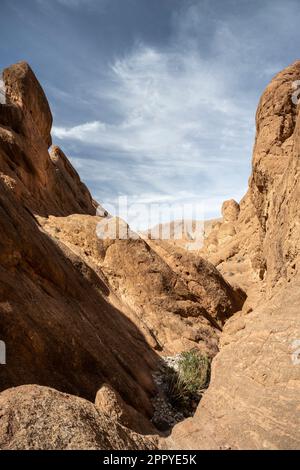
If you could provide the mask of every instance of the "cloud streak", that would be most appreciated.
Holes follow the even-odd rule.
[[[234,139],[237,134],[244,134],[249,126],[250,119],[249,110],[241,106],[238,100],[226,96],[226,85],[221,74],[210,70],[209,66],[194,51],[186,55],[180,52],[160,52],[152,48],[140,45],[130,54],[112,64],[110,79],[111,86],[105,90],[104,100],[111,100],[121,116],[120,122],[114,125],[99,121],[88,122],[72,127],[53,127],[53,135],[59,139],[71,139],[108,149],[135,154],[137,158],[163,159],[167,161],[194,161],[196,166],[199,159],[215,157],[215,147],[225,149]]]
[[[278,69],[282,68],[280,57],[272,57],[270,43],[274,31],[284,45],[290,36],[278,18],[278,14],[283,14],[287,23],[300,9],[295,2],[290,1],[288,12],[276,1],[260,3],[248,12],[244,2],[237,13],[233,8],[217,13],[208,2],[183,2],[183,7],[173,12],[172,21],[173,28],[169,43],[157,46],[139,39],[132,49],[114,58],[106,72],[89,93],[89,99],[93,99],[93,119],[67,126],[57,124],[53,129],[53,138],[71,149],[75,164],[101,200],[114,197],[113,190],[117,193],[148,200],[150,195],[156,200],[169,198],[186,200],[186,195],[195,200],[212,201],[207,206],[207,217],[218,214],[216,201],[221,205],[223,199],[230,197],[241,197],[246,188],[254,133],[254,116],[259,93],[264,85]],[[107,119],[104,112],[95,113],[96,108],[108,110]],[[292,21],[291,30],[296,26]],[[232,7],[236,2],[229,1]]]

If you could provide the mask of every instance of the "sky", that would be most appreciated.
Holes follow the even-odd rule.
[[[21,60],[29,62],[46,92],[54,117],[52,133],[53,143],[60,146],[70,159],[96,200],[113,211],[120,198],[128,197],[128,205],[165,204],[180,208],[184,205],[197,204],[201,206],[204,218],[219,217],[222,202],[229,198],[240,200],[247,188],[255,130],[255,112],[260,95],[272,77],[283,68],[299,58],[300,28],[300,1],[289,0],[116,0],[0,0],[0,69]]]

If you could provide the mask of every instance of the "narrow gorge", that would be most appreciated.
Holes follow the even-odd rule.
[[[300,449],[300,366],[299,263],[300,249],[299,182],[300,130],[299,107],[292,101],[293,83],[300,78],[300,60],[275,76],[262,94],[256,114],[256,133],[248,191],[239,203],[233,200],[224,201],[221,219],[211,220],[205,231],[203,248],[195,251],[187,250],[184,244],[150,239],[143,234],[132,233],[127,239],[98,237],[98,223],[122,224],[130,235],[131,230],[126,223],[96,209],[103,201],[95,201],[61,148],[51,143],[52,115],[46,96],[33,71],[25,61],[4,69],[2,76],[3,92],[0,103],[0,339],[6,345],[6,364],[0,365],[0,449],[150,449]],[[188,412],[168,417],[177,406],[157,400],[164,394],[164,374],[174,371],[191,351],[206,364],[209,371],[199,386],[200,394]]]

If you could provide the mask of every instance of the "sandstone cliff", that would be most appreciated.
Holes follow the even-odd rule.
[[[45,230],[54,238],[61,241],[82,258],[109,284],[111,291],[110,299],[117,305],[123,305],[127,315],[136,323],[154,349],[170,354],[197,347],[212,356],[216,354],[219,333],[226,318],[227,318],[242,307],[244,300],[243,294],[234,290],[211,264],[199,258],[186,257],[184,253],[169,255],[168,260],[165,253],[146,242],[134,233],[128,240],[114,239],[100,240],[96,231],[100,219],[96,217],[75,215],[67,217],[52,217],[39,219]],[[114,223],[113,219],[107,223]]]
[[[275,77],[262,95],[256,117],[257,130],[254,149],[252,174],[249,183],[249,190],[239,205],[234,201],[228,201],[223,206],[223,221],[217,224],[206,240],[202,254],[217,266],[227,279],[236,282],[246,290],[248,298],[243,310],[227,322],[220,340],[221,350],[213,362],[212,381],[194,417],[175,428],[166,445],[171,448],[208,449],[287,449],[300,448],[300,367],[299,354],[300,324],[299,305],[300,301],[299,278],[299,198],[300,194],[299,167],[300,148],[299,143],[300,108],[292,102],[293,81],[300,78],[300,62],[296,62]]]

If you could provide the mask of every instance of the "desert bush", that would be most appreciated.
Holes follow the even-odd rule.
[[[203,390],[208,386],[210,378],[210,359],[196,350],[190,350],[192,351],[183,352],[178,362],[178,369],[177,371],[172,368],[168,368],[166,375],[166,384],[167,388],[166,392],[170,402],[174,407],[179,408],[186,409],[190,408],[191,403],[198,403],[201,397]]]

